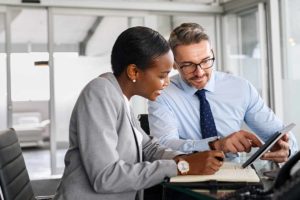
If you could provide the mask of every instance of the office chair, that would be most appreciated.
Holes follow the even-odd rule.
[[[0,131],[0,184],[4,200],[32,200],[36,199],[43,200],[48,200],[53,198],[53,196],[43,196],[35,197],[34,194],[24,160],[19,142],[16,133],[13,129],[8,129],[6,130]]]
[[[163,199],[162,192],[163,194],[163,190],[162,185],[158,184],[159,185],[156,185],[146,189],[144,189],[144,200],[162,199]],[[150,131],[148,119],[148,114],[139,114],[138,117],[138,119],[140,123],[141,128],[144,130],[146,134],[150,135]]]
[[[148,114],[139,114],[138,117],[139,122],[140,120],[140,125],[143,130],[144,130],[146,134],[150,135],[150,131],[148,119]]]

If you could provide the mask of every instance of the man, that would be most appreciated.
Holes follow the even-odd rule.
[[[215,58],[210,42],[209,37],[200,25],[193,23],[185,23],[174,29],[170,36],[169,42],[174,54],[175,62],[174,68],[180,73],[171,78],[169,87],[165,89],[155,102],[149,102],[149,122],[152,135],[158,137],[161,143],[174,149],[186,152],[199,151],[203,151],[212,149],[224,151],[229,157],[236,156],[238,152],[250,152],[252,147],[260,146],[261,144],[256,135],[241,129],[244,121],[261,139],[265,141],[274,133],[283,127],[283,124],[265,104],[251,83],[239,77],[213,70],[213,65]],[[294,134],[288,133],[274,145],[270,152],[266,153],[262,159],[278,162],[285,162],[291,154],[295,153],[298,149]]]

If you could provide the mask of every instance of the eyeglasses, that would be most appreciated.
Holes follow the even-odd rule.
[[[182,73],[189,74],[195,72],[197,70],[198,66],[202,69],[208,69],[212,67],[214,63],[215,59],[213,51],[212,52],[213,56],[212,58],[208,58],[203,60],[199,63],[198,64],[191,62],[186,62],[180,65],[179,64],[179,68],[184,72]]]

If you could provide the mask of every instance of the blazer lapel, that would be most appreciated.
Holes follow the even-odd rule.
[[[133,134],[134,137],[137,150],[138,162],[141,162],[142,160],[142,147],[139,145],[137,133],[135,132],[134,128],[136,124],[134,118],[135,117],[133,113],[132,114],[131,109],[129,110],[127,109],[126,102],[125,102],[123,94],[118,82],[115,77],[112,73],[108,72],[109,73],[102,74],[101,77],[104,77],[108,79],[116,88],[118,92],[118,94],[122,100],[123,101],[123,105],[127,111],[126,114],[131,126]]]

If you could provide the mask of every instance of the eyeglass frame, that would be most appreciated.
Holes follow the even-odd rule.
[[[199,63],[187,62],[187,63],[191,64],[188,66],[180,66],[176,60],[174,59],[175,62],[182,71],[186,74],[191,74],[195,72],[198,68],[198,66],[203,70],[207,69],[212,68],[214,63],[216,59],[214,55],[214,53],[212,49],[211,48],[212,56],[211,58],[204,59]],[[203,63],[203,61],[207,61],[208,60],[212,60],[212,63],[210,67],[204,68],[201,66],[201,63]],[[193,71],[188,73],[184,72],[183,68],[187,67],[191,67],[192,64],[195,68]]]

